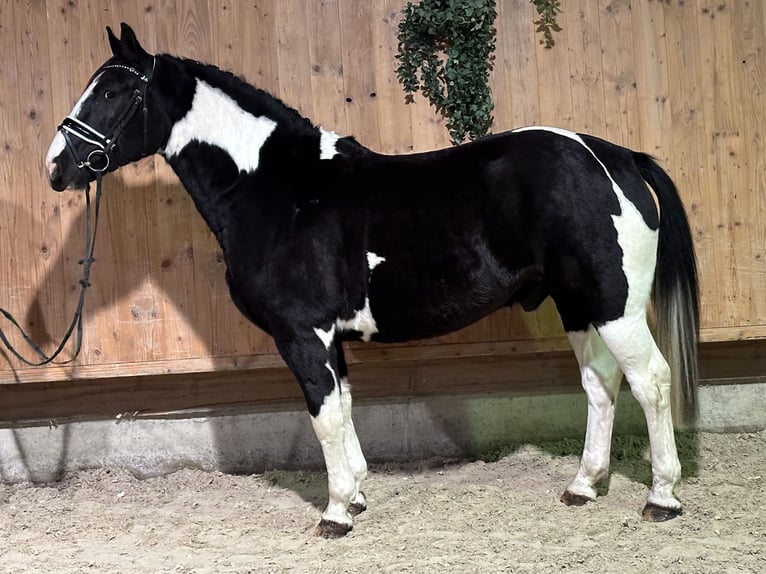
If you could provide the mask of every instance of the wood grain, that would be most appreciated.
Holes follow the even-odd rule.
[[[60,337],[74,309],[84,231],[83,194],[50,192],[40,166],[55,127],[75,103],[94,69],[110,54],[103,27],[130,22],[147,49],[208,61],[237,74],[280,97],[327,129],[356,136],[361,142],[383,153],[406,153],[450,145],[443,122],[420,96],[408,106],[395,77],[398,20],[404,0],[334,0],[233,2],[220,0],[147,0],[143,2],[0,1],[0,183],[5,191],[0,203],[0,305],[15,313],[47,348]],[[633,0],[572,0],[564,3],[554,49],[544,50],[533,30],[534,9],[527,0],[498,2],[496,63],[491,78],[495,105],[495,131],[544,123],[586,131],[654,154],[673,177],[687,206],[700,264],[703,341],[739,341],[766,338],[766,148],[764,141],[766,14],[760,2],[649,2]],[[58,384],[95,379],[114,381],[159,375],[280,369],[281,362],[269,337],[245,321],[228,298],[220,249],[163,159],[154,156],[108,177],[92,289],[88,292],[85,349],[77,366],[28,369],[4,360],[0,369],[0,383]],[[541,351],[558,352],[568,347],[554,308],[549,302],[534,314],[505,309],[455,335],[398,347],[352,345],[349,353],[357,362],[399,359],[413,362]]]

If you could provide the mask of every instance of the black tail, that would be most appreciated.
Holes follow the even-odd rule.
[[[699,302],[697,267],[691,232],[685,212],[676,188],[669,176],[649,155],[634,152],[634,160],[643,178],[652,188],[657,196],[660,208],[660,223],[657,260],[653,292],[653,301],[656,319],[658,344],[670,366],[672,374],[672,387],[671,391],[674,421],[680,427],[694,422],[697,412]]]

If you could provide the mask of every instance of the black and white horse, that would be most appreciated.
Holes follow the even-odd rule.
[[[243,315],[271,335],[300,385],[328,468],[329,502],[316,531],[320,536],[340,536],[352,529],[352,515],[367,507],[361,488],[368,469],[351,418],[351,396],[342,344],[345,340],[395,342],[437,336],[462,328],[500,308],[517,303],[531,311],[549,296],[554,300],[578,360],[588,401],[587,433],[580,469],[561,498],[566,504],[581,504],[596,497],[595,484],[608,473],[615,402],[623,372],[647,419],[654,481],[642,514],[649,520],[666,520],[682,512],[673,490],[680,476],[671,411],[671,394],[687,415],[694,410],[698,319],[696,265],[688,223],[674,184],[651,158],[593,137],[555,128],[527,127],[454,148],[403,156],[379,155],[351,139],[317,127],[271,95],[216,67],[164,54],[152,56],[141,47],[132,30],[123,23],[119,39],[107,29],[113,57],[100,67],[53,139],[46,162],[52,188],[83,188],[99,171],[110,172],[150,154],[160,153],[175,171],[223,248],[231,296]],[[658,330],[668,362],[658,348],[646,320],[652,293]]]

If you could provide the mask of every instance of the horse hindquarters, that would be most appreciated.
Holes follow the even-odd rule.
[[[615,364],[622,370],[646,417],[651,450],[653,482],[643,514],[647,520],[665,520],[681,513],[681,505],[672,492],[680,476],[680,463],[677,456],[671,411],[671,384],[686,405],[693,403],[696,383],[696,274],[692,244],[687,222],[675,189],[666,174],[646,156],[635,154],[636,167],[655,190],[662,214],[658,232],[650,229],[613,179],[613,188],[620,201],[620,214],[613,216],[626,290],[608,288],[610,276],[597,266],[593,279],[594,290],[570,292],[562,282],[553,293],[579,361],[589,404],[587,433],[581,468],[562,499],[569,503],[579,503],[595,496],[594,484],[608,469],[609,445],[619,376],[612,371]],[[670,355],[681,355],[681,369],[671,369],[652,336],[647,321],[647,308],[653,284],[657,322],[678,349],[670,348]],[[610,297],[624,309],[620,316],[598,315],[610,306],[604,303]],[[575,302],[578,295],[583,298],[579,306]],[[694,406],[687,406],[685,412],[693,411]],[[590,324],[582,325],[587,316]],[[676,257],[672,262],[667,258],[672,255]]]

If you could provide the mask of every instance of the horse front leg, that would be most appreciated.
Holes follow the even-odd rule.
[[[367,508],[365,496],[361,489],[363,483],[367,475],[367,464],[356,433],[352,417],[352,402],[351,387],[348,380],[348,371],[341,342],[338,339],[335,343],[341,390],[341,405],[343,410],[344,432],[344,442],[349,463],[355,482],[355,491],[350,503],[349,512],[353,515],[361,514]]]
[[[337,352],[330,332],[322,332],[325,336],[321,337],[314,334],[296,335],[275,337],[279,351],[301,386],[315,433],[321,445],[327,471],[329,501],[315,530],[315,535],[327,538],[338,538],[348,533],[353,528],[353,520],[349,509],[355,496],[359,495],[357,482],[347,451],[348,440],[346,436],[347,423],[344,416]]]

